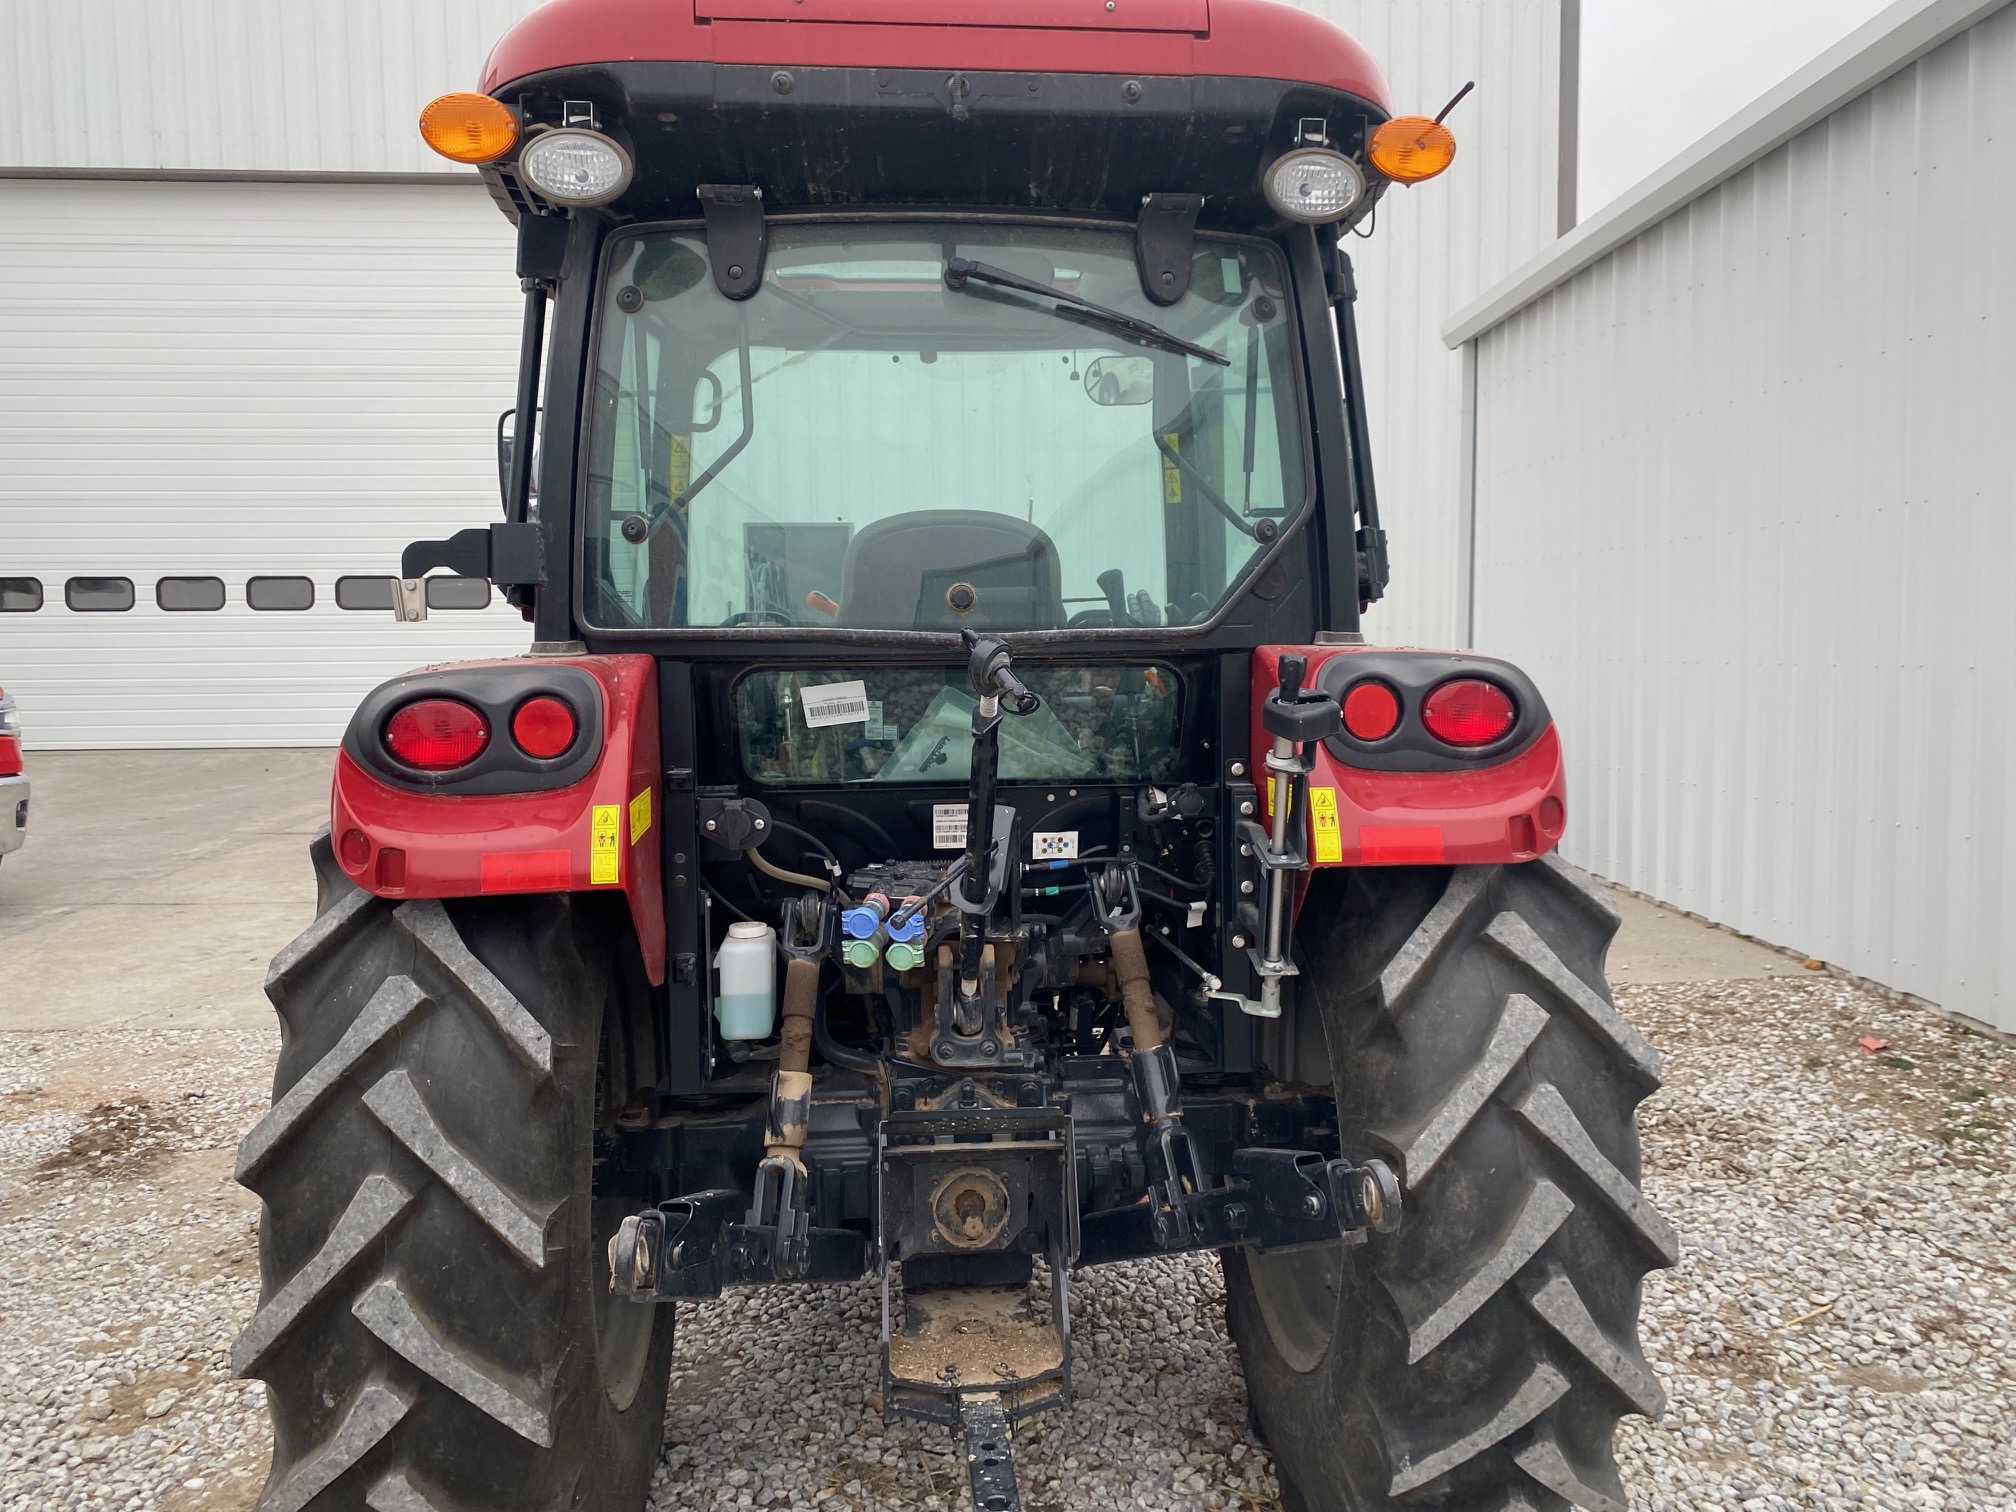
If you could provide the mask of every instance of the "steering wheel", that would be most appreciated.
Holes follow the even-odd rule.
[[[743,626],[761,624],[769,624],[791,626],[797,623],[783,612],[772,609],[737,612],[720,623],[724,626]]]

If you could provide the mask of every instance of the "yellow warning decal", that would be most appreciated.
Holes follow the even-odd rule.
[[[1313,839],[1313,860],[1318,863],[1339,863],[1343,859],[1336,790],[1330,787],[1312,787],[1309,793]]]
[[[1164,498],[1165,506],[1183,503],[1181,468],[1172,459],[1179,449],[1180,433],[1170,431],[1161,437],[1168,448],[1162,459]]]
[[[650,789],[646,788],[638,793],[629,803],[629,824],[630,842],[634,847],[651,826],[651,800]]]
[[[670,497],[676,499],[685,493],[690,481],[691,471],[691,439],[683,434],[673,433],[669,439],[669,446],[666,485]]]
[[[621,805],[594,805],[592,811],[592,827],[590,880],[593,885],[616,884],[619,880],[619,873]]]

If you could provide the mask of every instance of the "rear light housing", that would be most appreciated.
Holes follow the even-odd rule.
[[[490,742],[490,723],[475,706],[453,698],[426,698],[403,705],[385,722],[384,745],[394,759],[406,766],[422,772],[444,772],[467,766],[483,754]]]
[[[578,722],[571,707],[559,698],[543,695],[528,700],[519,706],[512,718],[511,731],[513,742],[527,755],[539,760],[550,760],[564,755],[573,745],[578,733]]]
[[[1346,691],[1341,705],[1344,728],[1353,738],[1370,743],[1382,740],[1393,733],[1400,723],[1401,707],[1399,696],[1390,685],[1379,679],[1363,679]]]
[[[13,699],[0,689],[0,777],[21,775],[23,767],[21,728]]]
[[[1458,678],[1442,683],[1430,692],[1421,707],[1421,723],[1435,739],[1461,750],[1491,746],[1509,734],[1517,723],[1518,710],[1511,696],[1497,684],[1480,678]]]
[[[549,791],[573,785],[590,775],[603,753],[606,706],[603,683],[588,669],[560,661],[525,658],[506,662],[455,664],[407,674],[375,688],[358,706],[345,733],[342,746],[349,758],[387,784],[422,792],[472,796]]]

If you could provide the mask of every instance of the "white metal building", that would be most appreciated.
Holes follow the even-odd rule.
[[[1447,337],[1474,365],[1475,642],[1535,674],[1565,732],[1572,791],[1568,854],[1606,877],[2004,1029],[2016,1029],[2016,644],[2008,585],[2016,551],[2016,311],[2009,248],[2016,243],[2016,9],[2002,0],[1903,0],[1453,319]]]
[[[333,743],[360,695],[386,676],[423,662],[522,650],[526,627],[509,609],[439,614],[418,628],[337,607],[338,578],[391,572],[403,544],[495,518],[494,423],[512,401],[519,309],[509,231],[471,172],[443,172],[412,124],[427,98],[473,84],[487,47],[533,0],[350,0],[339,7],[270,0],[18,0],[0,9],[0,577],[40,584],[41,608],[1,592],[0,679],[19,695],[31,744],[44,747]],[[1375,241],[1357,244],[1382,496],[1395,545],[1396,585],[1371,628],[1377,638],[1446,641],[1458,631],[1457,361],[1435,336],[1446,311],[1540,246],[1556,229],[1561,37],[1572,36],[1575,0],[1316,0],[1382,60],[1402,109],[1435,111],[1468,78],[1481,84],[1454,119],[1463,149],[1445,180],[1392,198]]]
[[[1373,236],[1347,242],[1356,266],[1377,488],[1392,551],[1393,581],[1388,596],[1366,618],[1366,637],[1381,644],[1455,646],[1463,643],[1468,578],[1462,361],[1436,338],[1447,316],[1528,259],[1574,222],[1574,109],[1580,0],[1322,0],[1310,5],[1356,34],[1386,71],[1398,113],[1434,114],[1469,80],[1478,87],[1449,117],[1459,150],[1450,173],[1417,188],[1388,190]]]
[[[472,173],[445,174],[412,127],[420,103],[473,81],[489,42],[529,5],[508,0],[356,0],[338,7],[209,0],[154,6],[91,0],[18,0],[0,13],[0,580],[0,681],[17,695],[32,746],[186,746],[332,743],[365,689],[417,663],[522,651],[527,627],[509,607],[436,615],[420,627],[338,607],[338,579],[391,573],[403,544],[497,517],[494,424],[513,398],[520,310],[509,230]]]

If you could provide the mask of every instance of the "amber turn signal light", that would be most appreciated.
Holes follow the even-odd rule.
[[[1457,146],[1452,132],[1439,121],[1423,116],[1402,116],[1385,121],[1372,132],[1367,152],[1373,167],[1391,181],[1407,184],[1423,182],[1444,172],[1452,164]]]
[[[440,96],[425,106],[418,120],[422,137],[434,151],[458,163],[479,164],[493,161],[508,153],[518,140],[519,130],[515,113],[502,102],[481,93],[459,92]]]

